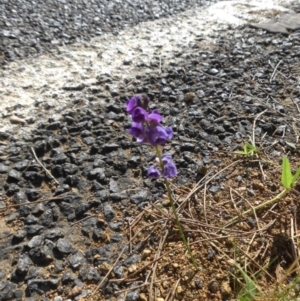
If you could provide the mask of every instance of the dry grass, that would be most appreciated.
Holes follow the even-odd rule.
[[[285,189],[280,185],[281,167],[279,159],[271,161],[267,152],[262,151],[255,157],[238,157],[234,154],[216,153],[215,158],[221,160],[222,164],[211,168],[207,174],[193,187],[172,186],[173,191],[180,220],[194,255],[200,267],[196,269],[192,264],[181,240],[173,217],[168,199],[162,199],[144,209],[124,231],[127,235],[130,244],[140,244],[141,261],[128,270],[124,279],[115,279],[111,273],[106,274],[107,281],[117,283],[124,287],[117,295],[123,295],[123,300],[131,290],[140,289],[140,300],[161,301],[182,300],[295,300],[298,293],[299,255],[298,242],[299,238],[298,227],[299,222],[298,211],[299,187],[297,186],[281,198],[272,203],[268,202]],[[89,300],[102,300],[100,288]],[[290,155],[292,167],[297,164],[297,156]],[[217,193],[211,192],[212,185],[221,187]]]

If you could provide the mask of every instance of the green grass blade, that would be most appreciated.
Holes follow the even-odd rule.
[[[293,177],[292,176],[291,186],[293,186],[298,179],[300,175],[300,168],[298,168],[298,169]]]
[[[252,297],[247,296],[243,296],[238,299],[240,301],[253,301]]]
[[[248,294],[252,297],[254,297],[255,296],[257,292],[256,291],[256,286],[255,284],[249,276],[241,269],[240,271],[242,275],[243,279],[244,278],[246,286],[245,288]]]
[[[287,157],[283,157],[282,168],[282,172],[281,181],[283,185],[286,189],[290,189],[292,184],[292,175],[289,160]]]
[[[233,265],[238,269],[242,276],[245,282],[245,289],[244,287],[245,292],[246,293],[239,297],[241,297],[248,298],[249,296],[253,299],[256,296],[257,292],[257,288],[254,281],[251,279],[241,267],[240,265],[233,260],[230,260],[229,263]],[[244,299],[242,300],[246,300],[248,299]]]
[[[247,155],[248,154],[244,152],[246,151],[235,151],[234,153],[243,155]]]
[[[258,151],[257,147],[252,144],[248,142],[245,146],[247,150],[247,155],[252,155]]]

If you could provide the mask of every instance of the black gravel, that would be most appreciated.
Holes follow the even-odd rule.
[[[0,270],[0,300],[21,300],[26,296],[27,300],[51,300],[51,292],[55,290],[59,296],[52,300],[79,300],[91,292],[87,284],[98,284],[110,268],[128,241],[123,231],[134,217],[134,209],[139,209],[154,201],[165,192],[160,182],[145,178],[147,167],[156,156],[149,147],[141,145],[132,140],[126,132],[131,123],[124,110],[124,103],[131,96],[139,92],[147,93],[152,101],[151,106],[158,108],[165,118],[165,123],[173,127],[175,136],[171,143],[164,148],[174,156],[179,172],[176,184],[196,183],[203,175],[203,170],[219,166],[221,162],[211,155],[216,152],[231,152],[241,147],[251,134],[254,119],[261,111],[268,110],[256,123],[256,132],[258,147],[263,139],[264,147],[268,147],[275,139],[284,148],[287,142],[295,142],[294,126],[299,126],[299,116],[294,103],[286,98],[293,98],[296,103],[300,102],[298,83],[300,32],[296,32],[290,37],[279,34],[272,34],[245,26],[215,33],[215,46],[209,51],[204,51],[195,44],[183,53],[176,53],[177,63],[162,70],[162,74],[150,73],[146,76],[139,76],[129,85],[109,75],[97,77],[97,89],[93,90],[95,99],[105,91],[113,91],[114,95],[107,97],[106,104],[79,102],[92,92],[85,85],[75,91],[67,91],[70,103],[69,109],[63,110],[36,122],[34,131],[21,137],[16,137],[13,132],[0,133],[0,179],[1,195],[0,208],[4,209],[4,220],[8,227],[0,232],[0,261],[5,268]],[[125,270],[140,260],[140,252],[146,245],[136,245],[131,254],[127,248],[119,263],[113,269],[115,278],[122,278]],[[173,13],[196,3],[179,1],[174,3],[174,9],[152,9],[153,16]],[[49,40],[40,45],[52,44],[54,37],[62,43],[72,39],[63,37],[60,23],[49,31]],[[116,291],[128,286],[105,282],[102,292],[106,299],[111,297]],[[48,19],[51,11],[41,10],[41,15],[36,14],[36,4],[32,10],[23,8],[27,13],[31,12],[35,24],[49,23],[42,16],[47,12]],[[74,39],[96,35],[96,26],[82,26]],[[81,3],[82,16],[90,10],[93,18],[82,18],[87,25],[97,14],[91,8],[94,2]],[[31,148],[60,184],[56,185],[34,158]],[[54,1],[49,1],[53,10],[52,25],[59,21],[64,12],[54,7]],[[72,27],[66,24],[65,32],[77,32],[77,15],[73,13]],[[222,186],[222,176],[217,184],[207,187],[212,194],[218,192]],[[275,69],[269,65],[268,60],[275,65],[282,60],[276,79],[270,80]],[[140,290],[130,291],[126,300],[138,300]],[[8,37],[6,46],[12,51],[13,40],[18,43],[18,37]],[[105,7],[114,11],[116,16],[121,13],[107,2]],[[14,13],[4,23],[13,26]],[[154,57],[153,68],[157,69],[160,57]],[[154,236],[149,242],[155,246],[159,240]],[[214,254],[208,249],[209,260],[215,260]],[[125,27],[129,15],[122,12]],[[27,53],[31,46],[17,47]],[[129,24],[144,20],[140,15]],[[213,279],[208,289],[216,291]],[[104,24],[115,24],[112,17]],[[17,205],[16,209],[6,208],[10,205]],[[61,1],[58,7],[69,5]],[[110,25],[110,31],[118,30]],[[22,13],[23,20],[29,17]],[[38,36],[39,32],[38,25],[35,29]],[[10,4],[1,2],[5,7]],[[83,34],[89,29],[88,36]],[[36,202],[42,199],[49,201]]]
[[[112,33],[117,36],[120,30],[138,24],[138,23],[174,15],[197,6],[202,6],[218,1],[216,0],[159,0],[154,1],[150,0],[118,0],[114,1],[104,0],[39,0],[35,1],[31,0],[0,0],[0,35],[2,42],[0,45],[0,55],[4,55],[4,61],[13,61],[31,56],[35,56],[45,52],[57,51],[57,47],[78,42],[88,41],[94,37],[100,36],[106,33]]]

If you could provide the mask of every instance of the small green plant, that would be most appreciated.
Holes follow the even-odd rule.
[[[294,175],[292,175],[289,159],[287,157],[283,157],[282,167],[281,182],[285,189],[273,198],[258,205],[243,212],[238,216],[236,216],[229,220],[227,224],[224,226],[226,227],[239,220],[240,217],[243,217],[249,214],[266,207],[271,205],[283,198],[290,190],[294,185],[296,183],[300,176],[300,167],[299,167]]]
[[[287,157],[283,157],[282,168],[282,172],[281,181],[283,186],[287,189],[291,189],[296,182],[300,176],[300,167],[299,167],[294,175],[292,175],[289,159]]]
[[[253,155],[254,154],[258,152],[258,149],[251,140],[250,138],[250,142],[247,142],[245,143],[242,151],[235,151],[236,154],[240,154],[248,157]]]
[[[238,295],[238,300],[241,301],[251,301],[253,300],[256,295],[257,297],[258,291],[259,291],[257,286],[255,283],[247,274],[241,267],[238,263],[233,260],[230,260],[229,263],[237,268],[237,269],[243,278],[245,282],[245,286],[241,289]]]

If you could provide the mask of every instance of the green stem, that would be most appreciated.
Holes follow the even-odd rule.
[[[174,215],[177,226],[182,240],[188,253],[193,264],[196,268],[199,266],[195,259],[193,255],[190,247],[184,234],[183,229],[180,222],[175,206],[175,204],[174,200],[172,196],[171,189],[168,180],[165,178],[164,180],[167,191],[168,197],[170,201],[172,210]],[[156,152],[160,162],[161,169],[163,170],[163,164],[161,156],[161,152],[158,146],[156,146]]]
[[[271,205],[282,198],[289,190],[290,189],[284,189],[284,190],[277,195],[277,196],[272,199],[262,203],[241,213],[239,216],[236,216],[228,221],[228,222],[224,227],[224,228],[229,226],[236,222],[241,217],[243,217],[254,211],[261,209],[269,205]]]

